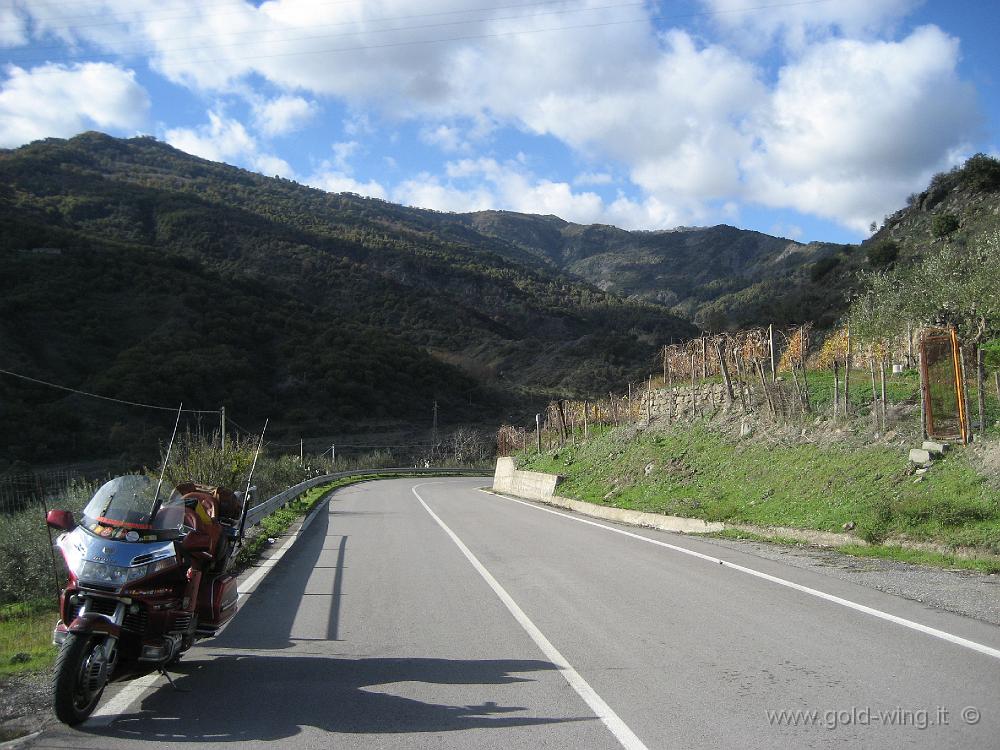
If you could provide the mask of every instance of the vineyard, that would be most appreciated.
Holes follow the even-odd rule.
[[[919,330],[911,330],[896,339],[868,342],[852,337],[849,327],[835,331],[818,344],[810,325],[785,330],[755,329],[734,334],[705,337],[661,348],[659,372],[604,398],[588,400],[569,399],[553,400],[532,426],[503,425],[498,432],[498,455],[511,455],[519,451],[546,449],[588,438],[595,429],[656,422],[666,425],[724,414],[740,414],[766,426],[795,424],[820,418],[870,431],[873,437],[894,429],[920,438]],[[995,388],[979,388],[975,382],[969,385],[967,400],[981,405],[981,416],[975,424],[982,436],[992,431],[988,426],[1000,418],[1000,374],[993,370]],[[968,350],[962,362],[970,369],[975,367],[977,352]]]
[[[784,329],[775,326],[704,336],[679,344],[664,345],[645,382],[629,383],[619,392],[595,400],[555,399],[531,426],[502,425],[498,434],[498,454],[550,447],[588,437],[593,428],[660,421],[664,424],[736,412],[763,424],[794,424],[820,418],[868,429],[873,436],[899,429],[918,441],[950,420],[950,432],[936,435],[968,444],[974,435],[981,441],[994,432],[1000,408],[1000,308],[1000,233],[970,247],[959,241],[945,241],[933,252],[911,262],[870,272],[861,279],[863,290],[854,300],[840,327],[820,332],[807,324]],[[937,343],[946,337],[954,342],[943,349]]]

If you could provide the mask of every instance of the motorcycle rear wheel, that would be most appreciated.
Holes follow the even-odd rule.
[[[59,720],[71,726],[81,723],[93,713],[104,692],[108,676],[100,666],[99,660],[103,659],[102,647],[104,638],[87,634],[70,633],[64,640],[56,660],[53,683],[54,712]]]

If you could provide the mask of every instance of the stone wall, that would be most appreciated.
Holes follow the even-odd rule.
[[[690,386],[676,386],[672,389],[663,388],[654,390],[651,408],[653,417],[666,418],[671,415],[674,419],[713,414],[725,406],[727,397],[724,383],[705,383],[694,389]],[[734,393],[734,397],[739,403],[739,395]]]

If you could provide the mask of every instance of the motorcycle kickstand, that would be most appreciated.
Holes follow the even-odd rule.
[[[178,687],[175,683],[173,679],[164,667],[157,669],[161,675],[164,676],[170,685],[175,691],[185,693],[190,691],[189,689],[183,688]]]

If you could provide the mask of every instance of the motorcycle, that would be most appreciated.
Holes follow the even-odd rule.
[[[250,489],[245,493],[235,493],[225,488],[189,483],[180,485],[162,502],[152,480],[138,474],[114,478],[98,489],[84,509],[79,525],[69,511],[53,510],[47,513],[47,525],[61,531],[56,544],[66,562],[68,581],[60,596],[60,618],[53,633],[53,642],[60,647],[54,672],[54,711],[59,720],[71,726],[81,723],[95,710],[108,683],[163,670],[199,639],[213,636],[237,613],[237,578],[226,569],[241,537]]]

